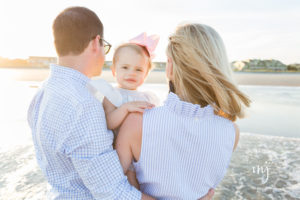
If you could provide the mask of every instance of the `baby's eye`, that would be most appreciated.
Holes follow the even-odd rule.
[[[141,72],[144,70],[140,69],[135,70]]]
[[[122,66],[122,69],[127,69],[127,66]]]

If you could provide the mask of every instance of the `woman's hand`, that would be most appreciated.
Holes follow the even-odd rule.
[[[156,106],[152,104],[145,101],[131,101],[133,102],[128,102],[122,105],[121,107],[122,107],[128,111],[126,112],[138,112],[143,113],[145,109],[150,109]]]

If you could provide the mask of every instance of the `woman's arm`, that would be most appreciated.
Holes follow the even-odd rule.
[[[238,125],[234,123],[235,133],[235,142],[233,150],[234,152],[238,144],[239,140],[240,131],[238,126],[236,126]]]
[[[129,170],[128,170],[126,174],[126,175],[128,178],[129,183],[139,190],[140,190],[139,184],[137,178],[136,179],[136,175],[135,171]]]
[[[134,154],[132,150],[137,148],[134,148],[138,142],[138,135],[142,135],[142,115],[138,113],[132,113],[126,118],[124,122],[120,128],[118,136],[116,142],[116,149],[122,166],[125,174],[127,174],[129,168],[133,160]],[[155,199],[145,194],[142,194],[142,200],[153,200]],[[134,185],[136,183],[132,183],[130,177],[129,180],[130,184]],[[136,184],[138,184],[137,181]]]
[[[122,166],[125,174],[129,172],[130,176],[128,178],[130,183],[135,186],[138,185],[137,180],[136,182],[135,174],[130,174],[129,170],[128,170],[133,160],[138,160],[141,148],[142,132],[142,114],[138,113],[132,113],[127,117],[120,128],[119,133],[116,140],[116,149]]]

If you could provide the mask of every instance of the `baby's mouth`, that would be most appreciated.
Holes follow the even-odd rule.
[[[134,79],[125,79],[125,81],[132,83],[136,82],[136,80]]]

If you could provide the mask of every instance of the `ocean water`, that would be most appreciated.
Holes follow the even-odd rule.
[[[241,131],[241,135],[238,147],[234,153],[227,173],[221,184],[217,187],[214,199],[300,199],[300,87],[249,86],[240,86],[241,90],[248,94],[253,101],[251,108],[247,110],[247,118],[238,121]],[[36,164],[34,150],[31,139],[31,133],[26,121],[27,109],[32,98],[41,82],[28,82],[8,81],[4,84],[0,84],[0,160],[0,199],[44,199],[46,191],[46,182]],[[157,94],[163,102],[168,93],[168,87],[164,84],[146,84],[139,89],[144,90],[150,90]]]

